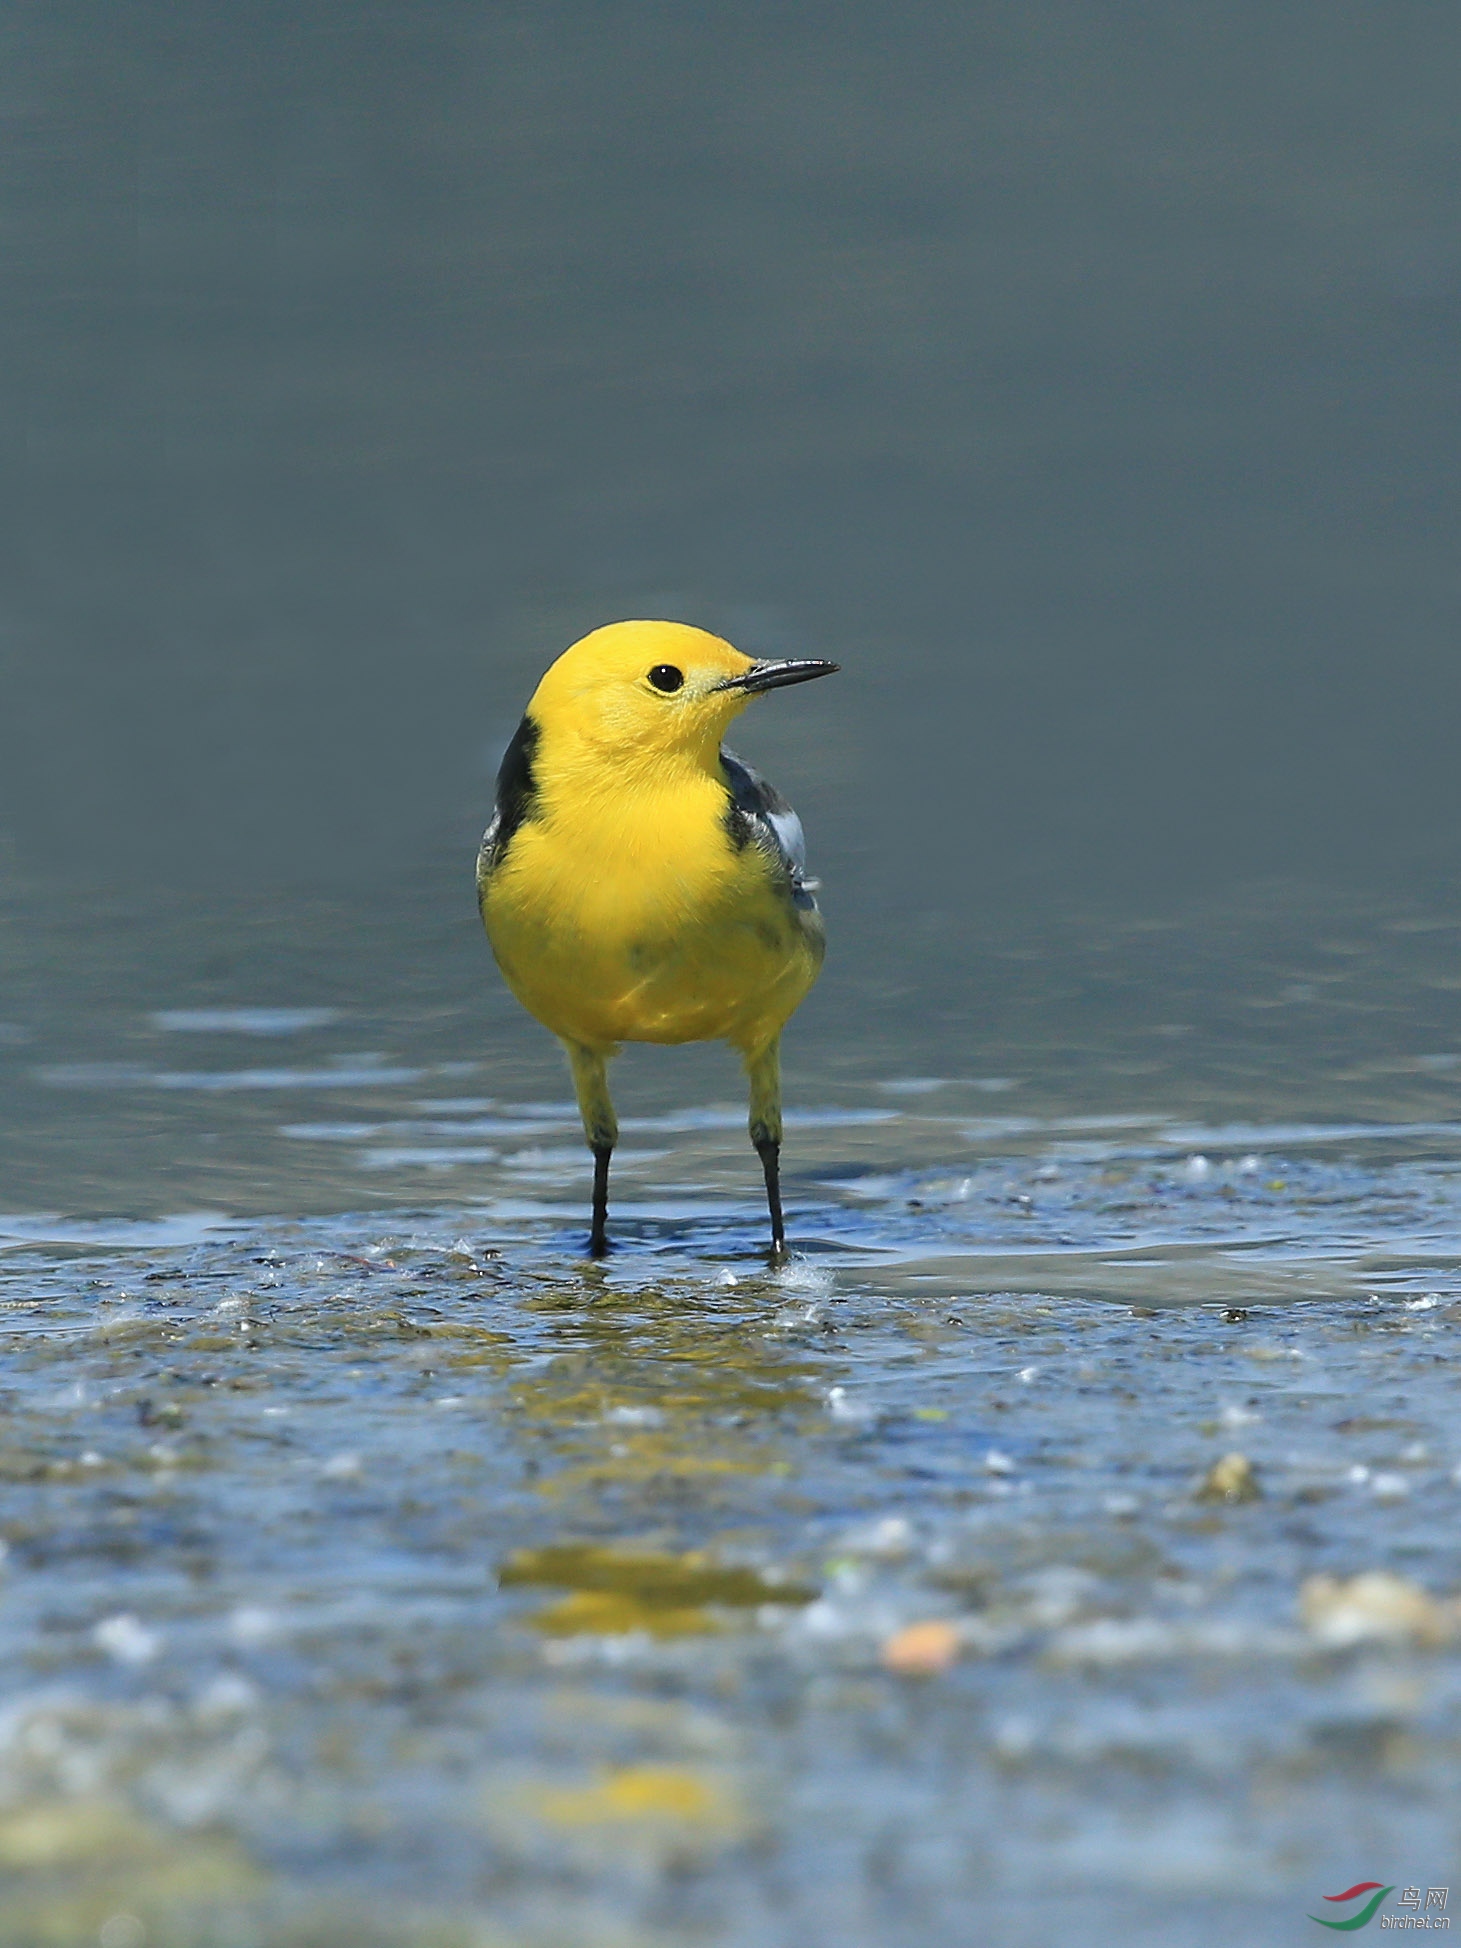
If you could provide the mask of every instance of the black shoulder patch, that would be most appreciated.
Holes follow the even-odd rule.
[[[498,772],[496,784],[496,817],[500,824],[498,845],[505,845],[525,819],[531,816],[531,806],[536,793],[534,762],[540,734],[536,721],[525,713],[506,750]]]
[[[540,735],[538,725],[530,715],[525,714],[505,752],[497,775],[494,815],[483,838],[479,859],[479,874],[490,872],[500,861],[513,836],[521,825],[532,817],[536,794],[534,760]]]

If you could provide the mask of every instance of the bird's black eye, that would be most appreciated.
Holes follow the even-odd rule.
[[[684,683],[684,673],[679,669],[666,663],[650,669],[648,679],[653,686],[660,691],[669,694],[678,691]]]

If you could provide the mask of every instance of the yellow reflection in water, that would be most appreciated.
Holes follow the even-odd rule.
[[[786,1296],[768,1280],[747,1278],[734,1288],[687,1283],[622,1291],[589,1276],[571,1288],[554,1287],[527,1301],[532,1310],[551,1319],[551,1356],[540,1368],[516,1374],[511,1392],[517,1409],[550,1443],[542,1458],[539,1491],[559,1498],[595,1494],[612,1485],[640,1488],[660,1482],[711,1490],[719,1478],[787,1475],[793,1469],[786,1443],[821,1413],[820,1371],[772,1330]]]
[[[570,1590],[573,1594],[535,1614],[529,1621],[548,1634],[620,1634],[642,1629],[660,1637],[695,1633],[718,1627],[706,1608],[754,1608],[764,1604],[802,1604],[815,1600],[815,1588],[776,1581],[749,1567],[718,1564],[700,1551],[681,1555],[587,1543],[571,1543],[518,1551],[506,1561],[499,1574],[500,1586],[546,1586]]]
[[[730,1839],[745,1826],[744,1809],[737,1794],[725,1782],[676,1767],[631,1766],[604,1771],[588,1784],[576,1787],[536,1786],[530,1793],[533,1810],[542,1819],[559,1827],[641,1823],[702,1828]]]

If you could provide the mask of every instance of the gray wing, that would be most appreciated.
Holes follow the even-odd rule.
[[[754,843],[783,869],[793,903],[803,912],[817,912],[814,890],[820,882],[807,876],[805,838],[800,817],[772,785],[747,764],[723,746],[720,755],[731,795],[725,821],[733,843],[739,849]]]

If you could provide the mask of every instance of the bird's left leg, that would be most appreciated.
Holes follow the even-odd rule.
[[[779,1153],[783,1134],[779,1042],[778,1037],[758,1052],[746,1055],[745,1064],[750,1086],[749,1129],[751,1140],[762,1162],[772,1234],[772,1252],[779,1257],[785,1254],[786,1242],[779,1183]]]
[[[608,1051],[565,1041],[586,1141],[595,1159],[590,1255],[596,1258],[605,1256],[609,1248],[606,1230],[609,1165],[619,1129],[608,1086],[607,1067]]]

